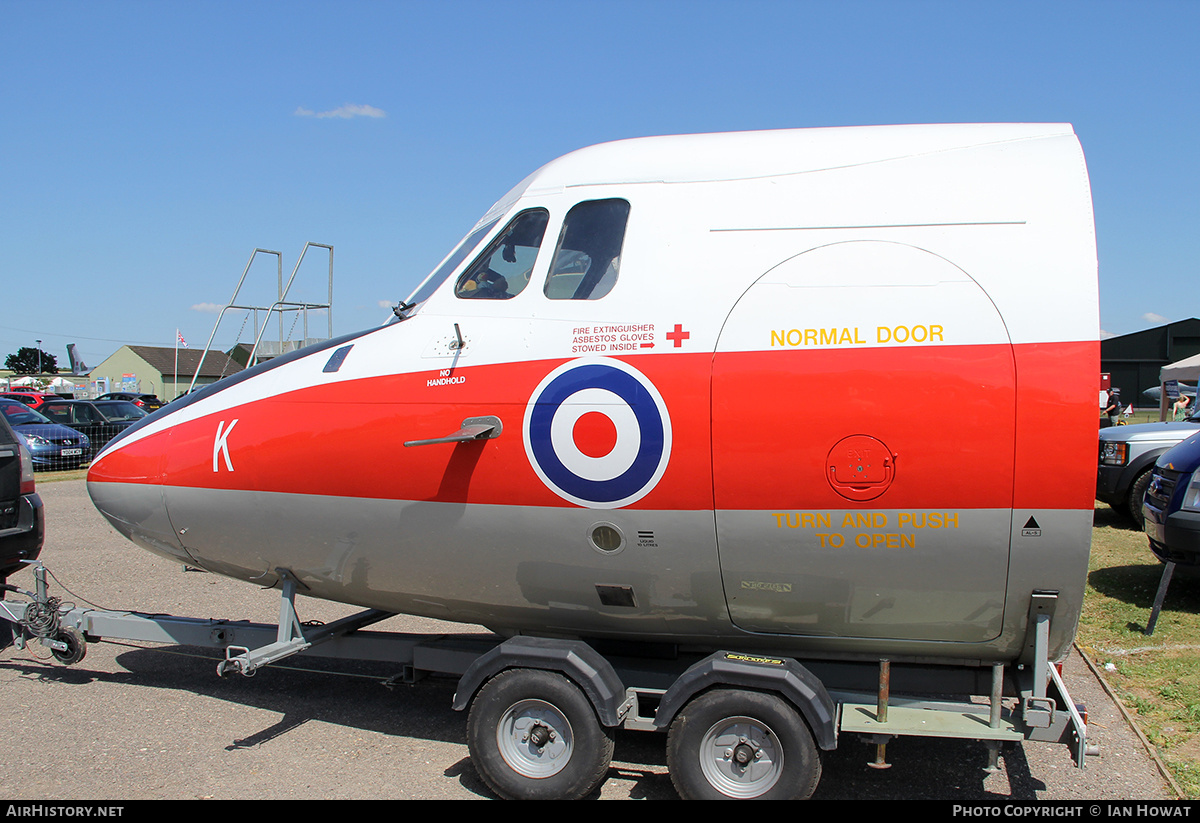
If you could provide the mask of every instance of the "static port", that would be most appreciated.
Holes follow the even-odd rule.
[[[625,543],[623,535],[615,525],[608,523],[596,523],[591,528],[589,535],[589,541],[594,548],[601,552],[608,554],[617,552],[624,548]]]

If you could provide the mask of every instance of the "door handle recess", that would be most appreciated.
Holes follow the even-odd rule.
[[[407,447],[449,443],[480,441],[497,438],[502,432],[502,422],[497,416],[483,416],[467,418],[462,421],[461,428],[453,434],[438,438],[406,441],[402,444]]]

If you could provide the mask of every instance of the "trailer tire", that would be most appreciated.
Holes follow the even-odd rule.
[[[508,669],[486,682],[473,700],[468,718],[467,738],[471,759],[484,783],[505,799],[582,799],[596,789],[606,775],[614,749],[613,731],[601,725],[590,702],[575,684],[557,672],[535,669]]]
[[[703,693],[685,706],[672,722],[668,733],[667,764],[674,785],[683,799],[807,799],[815,790],[821,774],[821,760],[811,732],[798,712],[778,695],[762,692],[723,689]]]

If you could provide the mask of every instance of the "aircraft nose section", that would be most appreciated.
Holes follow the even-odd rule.
[[[140,440],[132,443],[110,445],[93,461],[87,476],[88,491],[94,505],[116,530],[139,546],[171,559],[187,563],[193,562],[176,535],[169,518],[163,488],[163,462],[166,451],[161,445]]]

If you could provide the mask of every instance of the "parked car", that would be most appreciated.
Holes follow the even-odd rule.
[[[1192,434],[1200,427],[1200,409],[1189,418],[1179,422],[1161,422],[1100,428],[1096,498],[1129,515],[1138,527],[1142,527],[1142,498],[1150,481],[1155,462],[1162,454]]]
[[[149,413],[155,411],[165,405],[157,396],[153,394],[122,392],[110,392],[100,396],[97,400],[123,400],[131,402]]]
[[[90,440],[86,435],[68,427],[55,423],[35,410],[17,401],[0,398],[0,412],[28,448],[34,469],[73,469],[90,460],[92,455]]]
[[[21,402],[30,407],[37,409],[45,402],[62,399],[58,394],[32,391],[14,391],[0,393],[0,398],[15,400]]]
[[[92,402],[110,422],[135,422],[147,416],[149,412],[143,408],[138,406],[130,401],[120,400],[104,400],[98,399]]]
[[[183,391],[175,397],[167,401],[167,404],[174,403],[180,400],[198,392],[207,387],[207,385],[203,385]]]
[[[39,412],[54,422],[69,427],[88,436],[95,454],[99,452],[109,441],[122,431],[146,416],[147,412],[130,402],[123,400],[98,400],[93,402],[80,400],[57,400],[44,403]]]
[[[1196,433],[1161,455],[1156,462],[1143,502],[1144,521],[1152,552],[1163,562],[1171,561],[1192,566],[1200,564],[1200,433]]]
[[[37,559],[44,542],[44,514],[42,501],[35,490],[32,458],[22,439],[9,425],[4,415],[0,415],[0,583],[21,567],[22,561]],[[5,644],[0,636],[0,647]],[[0,620],[0,624],[8,625],[6,621]]]

